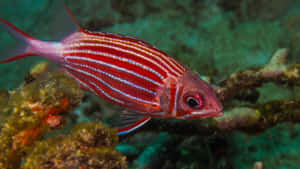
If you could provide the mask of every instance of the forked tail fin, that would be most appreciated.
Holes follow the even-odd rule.
[[[0,19],[0,28],[2,28],[5,30],[12,36],[16,39],[16,43],[14,46],[15,49],[11,51],[6,52],[2,53],[1,51],[0,59],[0,63],[6,63],[19,59],[29,56],[34,55],[34,52],[30,51],[29,40],[34,40],[36,39],[27,34],[12,24],[5,20],[1,18]]]
[[[50,59],[54,61],[59,62],[60,57],[58,57],[61,53],[62,46],[60,42],[54,41],[41,41],[27,34],[9,22],[1,18],[0,19],[0,28],[2,28],[8,32],[16,39],[16,43],[11,46],[4,49],[0,48],[0,63],[5,63],[17,60],[28,56],[37,55]],[[55,21],[49,25],[47,25],[53,33],[50,33],[51,40],[62,40],[73,33],[81,30],[77,22],[71,12],[65,4],[60,0],[53,0],[52,3],[50,13],[54,15],[52,19],[49,19]],[[9,52],[2,52],[7,51]]]

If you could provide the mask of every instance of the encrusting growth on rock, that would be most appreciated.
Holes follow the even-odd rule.
[[[115,148],[118,142],[117,130],[110,129],[100,123],[85,123],[81,124],[78,124],[72,132],[70,136],[60,135],[38,143],[36,145],[30,154],[26,158],[21,168],[26,169],[38,168],[41,169],[58,169],[69,168],[92,169],[127,169],[126,157],[121,155]]]
[[[64,125],[68,114],[74,107],[80,103],[83,96],[83,93],[78,84],[70,77],[62,71],[57,71],[50,73],[47,72],[47,66],[44,62],[33,68],[28,76],[30,80],[26,81],[20,88],[12,91],[0,90],[0,111],[1,119],[7,119],[4,121],[0,121],[0,169],[60,169],[64,168],[97,169],[127,169],[126,157],[121,155],[115,148],[118,142],[117,130],[108,128],[100,123],[90,123],[78,124],[70,135],[60,135],[46,139],[42,139],[49,130],[61,129]]]
[[[41,139],[45,133],[51,129],[56,129],[61,128],[64,123],[66,116],[74,107],[80,103],[83,93],[76,82],[61,71],[55,71],[57,72],[50,73],[42,77],[32,76],[38,79],[33,79],[15,90],[7,92],[5,91],[1,92],[0,105],[4,107],[0,109],[1,116],[5,116],[5,121],[1,121],[0,126],[0,150],[1,148],[0,157],[0,169],[11,169],[18,168],[24,155],[30,150],[34,142]],[[41,69],[45,63],[41,63],[32,69],[31,74],[37,75],[38,74],[43,74],[45,69]]]

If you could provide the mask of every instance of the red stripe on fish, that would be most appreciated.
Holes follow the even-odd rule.
[[[89,48],[89,46],[92,51],[94,47],[95,48],[105,48],[108,50],[114,50],[118,52],[122,52],[122,54],[126,54],[127,55],[131,58],[133,57],[141,61],[145,61],[147,65],[151,67],[151,65],[148,65],[147,62],[149,63],[149,61],[153,65],[159,65],[161,70],[163,71],[170,74],[174,76],[178,76],[179,74],[183,72],[179,72],[170,65],[170,58],[166,58],[169,60],[167,60],[163,57],[158,56],[150,52],[140,48],[131,45],[113,41],[109,40],[105,40],[105,38],[100,38],[96,39],[94,38],[90,38],[86,40],[84,39],[82,40],[77,43],[73,44],[71,48],[75,46],[83,48],[85,47]]]
[[[64,66],[64,67],[80,84],[81,85],[86,89],[87,89],[95,94],[96,94],[106,99],[119,104],[124,104],[124,102],[113,97],[102,89],[88,77],[87,77],[83,74],[77,71],[71,67],[67,66]]]
[[[119,45],[123,46],[143,52],[144,55],[148,53],[148,57],[150,56],[154,57],[159,60],[160,60],[161,64],[170,68],[170,73],[172,72],[178,75],[182,73],[186,70],[183,66],[178,63],[174,63],[174,62],[169,60],[175,60],[169,56],[165,53],[150,45],[140,40],[139,40],[132,38],[106,33],[99,33],[84,31],[84,33],[86,33],[82,38],[82,39],[93,40],[99,43],[106,42],[110,42]],[[89,35],[94,35],[92,36],[87,36]]]
[[[137,63],[146,66],[151,69],[158,73],[160,77],[166,78],[168,73],[166,69],[165,69],[160,65],[156,64],[150,59],[146,56],[140,55],[132,51],[120,48],[110,45],[106,44],[92,43],[83,43],[82,42],[78,43],[72,44],[72,47],[69,48],[64,52],[66,56],[67,55],[73,51],[76,53],[82,51],[89,51],[106,53],[115,56],[117,56],[125,60],[125,59],[132,64],[136,64]]]
[[[90,60],[99,61],[112,65],[129,70],[140,74],[144,76],[149,78],[158,83],[163,83],[163,81],[164,77],[158,72],[149,67],[144,65],[140,63],[135,62],[135,61],[124,58],[117,55],[112,55],[108,53],[92,51],[84,51],[86,50],[79,51],[71,50],[63,53],[65,57],[72,56],[79,57],[83,59],[85,58],[89,58]],[[80,63],[80,58],[79,61]]]
[[[96,68],[100,70],[105,72],[109,72],[111,75],[124,79],[124,76],[130,82],[135,84],[136,85],[146,88],[151,91],[154,92],[158,89],[157,88],[161,86],[163,84],[157,82],[152,79],[146,77],[139,73],[134,72],[130,70],[121,67],[117,67],[108,63],[100,61],[101,60],[93,60],[89,58],[85,58],[73,56],[66,56],[65,59],[66,63],[70,64],[79,65],[87,65],[91,67]]]
[[[118,88],[114,86],[113,86],[102,78],[99,77],[93,72],[88,71],[81,68],[80,69],[73,66],[68,65],[64,65],[64,68],[69,71],[73,75],[78,77],[82,77],[81,81],[85,82],[88,86],[94,89],[98,95],[104,96],[108,99],[124,107],[130,108],[132,109],[136,109],[140,111],[145,111],[145,107],[148,110],[155,111],[160,110],[159,104],[156,102],[141,98],[139,94],[138,98],[127,91],[123,91],[122,88]]]
[[[73,68],[82,70],[83,71],[90,73],[102,80],[112,87],[116,88],[121,91],[135,97],[151,102],[156,95],[157,93],[142,86],[140,86],[133,82],[126,79],[115,76],[109,73],[91,66],[90,65],[80,64],[70,64]],[[119,96],[114,96],[117,97]]]

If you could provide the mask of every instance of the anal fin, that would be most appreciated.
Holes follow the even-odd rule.
[[[146,115],[147,114],[140,113],[136,113],[126,112],[121,114],[121,123],[125,123],[126,124],[122,126],[124,127],[119,128],[118,133],[119,137],[121,135],[127,134],[137,129],[142,126],[146,123],[151,119],[151,117]]]

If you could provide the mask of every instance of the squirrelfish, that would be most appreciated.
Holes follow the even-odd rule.
[[[93,32],[81,29],[78,25],[68,8],[67,9],[69,17],[73,21],[76,28],[60,41],[45,41],[39,40],[29,35],[7,21],[0,17],[0,26],[10,33],[16,39],[23,44],[21,48],[14,55],[0,56],[5,58],[1,63],[6,63],[29,56],[38,55],[49,59],[58,63],[66,71],[75,78],[82,88],[125,108],[130,112],[134,112],[137,116],[133,116],[134,120],[119,130],[119,135],[130,132],[141,126],[154,117],[163,118],[190,119],[198,118],[215,117],[222,115],[222,106],[216,96],[212,87],[190,70],[162,51],[140,40],[115,34],[98,32]]]

